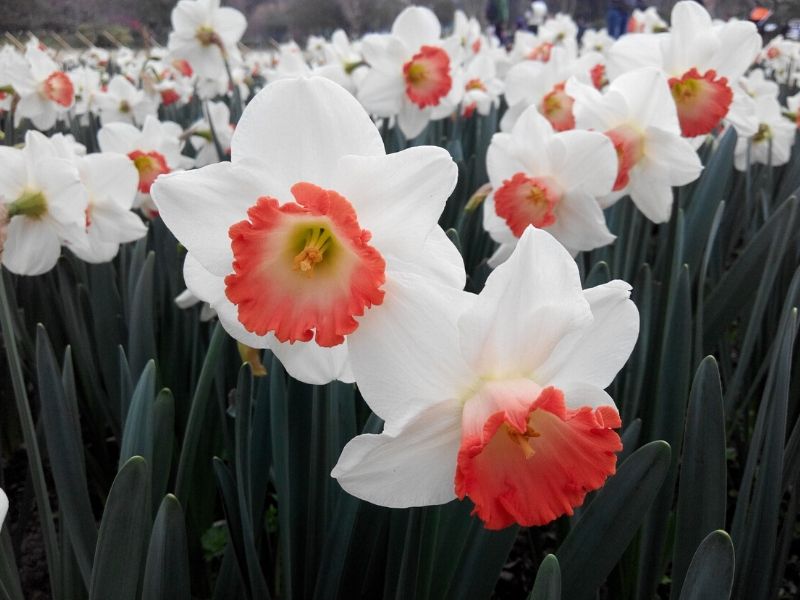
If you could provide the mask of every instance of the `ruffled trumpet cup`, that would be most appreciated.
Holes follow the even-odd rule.
[[[251,332],[262,335],[272,332],[280,342],[307,342],[313,339],[322,347],[331,347],[344,343],[344,336],[358,329],[357,316],[362,316],[367,308],[382,304],[384,293],[381,287],[385,281],[385,261],[377,250],[368,243],[372,234],[360,228],[353,206],[338,193],[307,183],[298,183],[291,188],[297,202],[281,205],[274,198],[261,198],[248,211],[248,218],[230,227],[234,260],[234,273],[225,278],[227,296],[238,308],[238,320]]]
[[[630,286],[620,280],[582,291],[576,264],[562,246],[547,233],[529,226],[510,258],[493,272],[479,296],[428,284],[416,298],[407,298],[402,309],[366,326],[363,339],[351,344],[355,373],[364,399],[385,423],[383,434],[357,436],[345,448],[332,474],[349,493],[374,503],[397,508],[445,503],[455,498],[469,498],[488,529],[499,529],[515,523],[525,526],[543,525],[579,506],[589,491],[599,488],[615,470],[617,453],[621,448],[619,415],[612,399],[603,391],[628,359],[638,335],[638,312],[629,298]]]
[[[270,347],[294,377],[312,383],[353,379],[349,349],[361,334],[361,327],[381,313],[397,310],[391,296],[409,294],[430,279],[461,290],[466,279],[460,256],[436,222],[456,182],[457,170],[447,151],[432,147],[418,147],[387,156],[378,130],[360,104],[341,86],[322,78],[279,80],[269,85],[248,104],[231,140],[232,160],[192,171],[160,176],[150,190],[165,222],[189,252],[185,267],[186,284],[193,294],[211,305],[230,334],[250,347]],[[413,278],[394,292],[399,274]]]
[[[492,530],[517,523],[529,526],[546,524],[564,514],[572,514],[573,507],[581,505],[587,491],[601,487],[608,475],[615,473],[616,453],[623,447],[615,430],[622,425],[617,410],[607,406],[567,409],[563,391],[555,387],[540,388],[531,380],[489,382],[465,404],[462,438],[457,459],[455,490],[459,499],[470,498],[475,505],[475,512]]]

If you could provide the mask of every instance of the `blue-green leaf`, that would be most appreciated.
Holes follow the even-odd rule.
[[[679,600],[729,600],[733,583],[734,565],[734,547],[731,539],[725,531],[719,530],[710,532],[702,541],[693,557],[688,569]]]
[[[701,364],[696,373],[692,387],[687,416],[677,504],[675,543],[672,572],[672,582],[671,598],[677,598],[680,593],[684,577],[697,547],[708,533],[724,526],[727,496],[726,477],[726,439],[721,386],[717,364],[714,358],[709,356]]]
[[[555,555],[548,554],[542,562],[539,568],[529,600],[561,600],[561,573],[558,560]]]
[[[188,600],[191,598],[188,549],[184,516],[180,504],[175,496],[168,494],[162,501],[154,523],[150,539],[143,579],[142,600]]]
[[[38,325],[36,338],[37,374],[39,393],[42,403],[42,420],[51,466],[51,470],[59,499],[60,511],[74,548],[76,559],[84,580],[88,584],[92,568],[92,557],[96,542],[97,530],[89,497],[84,461],[83,444],[74,404],[74,397],[68,402],[51,344],[43,326]],[[71,371],[71,362],[69,358],[65,370]],[[74,387],[69,391],[74,395]]]
[[[662,441],[653,441],[635,451],[619,468],[617,474],[609,479],[577,522],[556,553],[562,571],[563,597],[572,600],[590,599],[604,581],[622,555],[644,519],[645,515],[661,487],[670,465],[670,446]]]
[[[100,527],[94,559],[89,596],[91,600],[136,600],[139,596],[139,583],[145,560],[145,550],[151,526],[150,473],[146,462],[141,456],[134,456],[125,463],[118,473],[110,490]]]

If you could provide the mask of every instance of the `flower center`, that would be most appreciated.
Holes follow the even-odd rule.
[[[502,427],[504,431],[509,437],[513,443],[519,447],[526,459],[532,458],[535,452],[532,440],[541,436],[541,434],[535,431],[531,422],[532,418],[527,424],[525,431],[520,432],[504,423]]]
[[[234,256],[233,273],[225,279],[227,298],[237,306],[239,320],[247,330],[261,336],[272,332],[280,342],[314,341],[321,346],[331,347],[339,344],[359,326],[354,317],[362,316],[369,307],[382,304],[384,293],[382,287],[385,281],[385,261],[378,251],[368,243],[372,237],[369,232],[360,228],[353,206],[338,193],[302,181],[291,188],[296,201],[281,205],[275,198],[261,197],[247,212],[248,218],[232,226],[229,231]]]
[[[635,167],[644,155],[644,139],[642,134],[636,129],[628,125],[622,125],[610,130],[606,131],[605,135],[611,139],[617,154],[618,162],[618,171],[613,190],[618,191],[626,187],[629,183],[631,170]]]
[[[312,226],[306,230],[304,248],[293,258],[293,270],[298,271],[308,277],[314,276],[314,267],[323,261],[325,253],[335,242],[331,231],[323,227]]]
[[[563,131],[574,129],[575,125],[575,119],[572,111],[574,103],[574,99],[565,93],[565,81],[555,85],[552,90],[544,96],[539,106],[539,110],[542,115],[546,117],[556,131]]]
[[[450,74],[450,60],[448,55],[442,48],[431,46],[422,46],[419,52],[403,65],[403,72],[406,85],[406,92],[410,100],[421,108],[438,105],[443,97],[451,91],[452,81]]]
[[[551,59],[551,54],[554,44],[547,42],[543,42],[543,43],[535,47],[528,53],[527,58],[531,60],[543,62],[547,62]]]
[[[772,133],[771,129],[769,125],[765,123],[760,123],[756,134],[752,137],[753,143],[760,143],[769,141],[772,137]]]
[[[119,105],[118,110],[121,113],[126,114],[130,112],[131,111],[131,107],[127,100],[122,100]]]
[[[155,151],[144,152],[139,150],[136,150],[128,154],[139,174],[139,191],[143,193],[149,193],[153,183],[159,175],[165,174],[171,171],[164,156],[160,153]]]
[[[49,75],[42,84],[42,94],[50,100],[64,107],[68,107],[72,104],[74,97],[74,87],[72,81],[64,72],[56,71]]]
[[[698,72],[696,68],[692,68],[680,78],[673,77],[669,81],[672,93],[677,109],[682,135],[686,137],[693,137],[710,133],[727,114],[733,99],[733,93],[725,77],[717,77],[716,71],[710,70],[703,75]]]
[[[465,89],[468,91],[477,90],[482,91],[486,91],[486,88],[483,82],[478,78],[473,78],[466,83]]]
[[[47,213],[47,202],[44,194],[40,191],[26,190],[13,202],[8,205],[8,217],[10,218],[18,215],[37,220]]]
[[[207,25],[203,25],[196,30],[195,38],[199,41],[202,46],[207,47],[212,45],[216,45],[222,48],[222,43],[220,38],[213,28]]]
[[[543,178],[530,177],[520,172],[504,182],[495,192],[495,209],[498,215],[506,221],[515,236],[521,237],[525,230],[530,225],[539,228],[546,228],[556,222],[555,210],[560,200],[560,195],[555,186]]]

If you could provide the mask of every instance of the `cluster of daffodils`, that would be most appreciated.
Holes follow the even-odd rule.
[[[568,251],[550,234],[528,224],[506,262],[494,271],[480,295],[464,292],[465,274],[460,256],[437,222],[457,179],[457,167],[445,149],[420,145],[389,155],[370,116],[348,91],[327,79],[315,77],[280,80],[266,87],[249,103],[231,139],[231,161],[159,177],[150,190],[161,217],[188,251],[184,269],[185,282],[195,297],[208,303],[229,333],[247,346],[270,348],[292,376],[305,382],[356,381],[366,402],[385,422],[383,434],[358,436],[348,444],[332,473],[351,494],[392,507],[422,506],[468,497],[488,528],[544,524],[574,509],[615,470],[620,418],[612,399],[603,391],[628,358],[638,335],[638,312],[629,298],[630,287],[621,280],[582,291],[578,270]]]
[[[788,162],[800,119],[800,93],[781,103],[780,86],[798,82],[799,44],[778,38],[765,47],[751,22],[715,22],[697,2],[678,1],[667,24],[653,9],[635,12],[626,35],[615,41],[603,30],[582,33],[566,14],[548,18],[535,33],[519,30],[508,48],[459,11],[446,34],[432,10],[411,6],[398,15],[389,31],[351,40],[344,32],[256,51],[239,44],[247,24],[241,13],[214,0],[180,0],[174,10],[167,47],[53,52],[33,37],[24,48],[0,49],[0,110],[24,136],[21,145],[0,147],[0,249],[3,266],[17,274],[38,275],[54,267],[64,247],[89,263],[112,260],[121,244],[145,236],[147,219],[161,219],[187,251],[181,308],[203,301],[203,319],[217,318],[230,335],[249,348],[269,348],[292,376],[307,383],[356,382],[364,399],[385,424],[382,434],[357,436],[346,447],[332,474],[351,494],[388,507],[422,506],[468,497],[488,528],[543,524],[572,511],[615,470],[620,413],[604,390],[626,362],[638,337],[638,317],[627,282],[617,281],[583,291],[573,256],[615,242],[603,210],[626,197],[654,224],[670,220],[674,187],[692,183],[703,170],[697,150],[733,128],[738,136],[735,166],[743,171],[756,162],[776,166]],[[437,223],[458,180],[458,169],[446,149],[420,144],[432,121],[468,122],[493,113],[501,117],[486,154],[487,191],[482,225],[497,245],[488,263],[494,270],[479,295],[463,291],[466,277],[461,255]],[[387,154],[381,132],[395,127],[405,150]],[[97,133],[86,147],[64,132],[82,128]]]
[[[0,215],[3,222],[2,265],[11,272],[30,275],[42,274],[54,268],[64,245],[81,259],[92,263],[109,261],[117,254],[120,244],[142,238],[148,230],[141,219],[131,209],[134,203],[138,177],[130,159],[111,152],[85,154],[85,148],[61,133],[48,138],[37,131],[28,131],[23,148],[0,147]]]

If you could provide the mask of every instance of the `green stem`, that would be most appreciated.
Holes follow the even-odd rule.
[[[220,162],[226,161],[227,157],[221,145],[213,124],[211,119],[208,100],[205,100],[203,105],[205,116],[209,126],[210,134],[211,139],[214,145]]]
[[[46,483],[34,422],[27,395],[20,358],[18,352],[10,304],[6,290],[2,269],[0,269],[0,318],[14,394],[24,440],[43,535],[51,589],[54,598],[60,598],[58,571],[60,563],[58,543]]]
[[[203,418],[206,412],[215,371],[226,335],[219,321],[215,327],[201,370],[192,400],[176,477],[175,494],[184,510],[187,510],[188,500],[188,489],[198,447],[200,442],[203,425]]]

